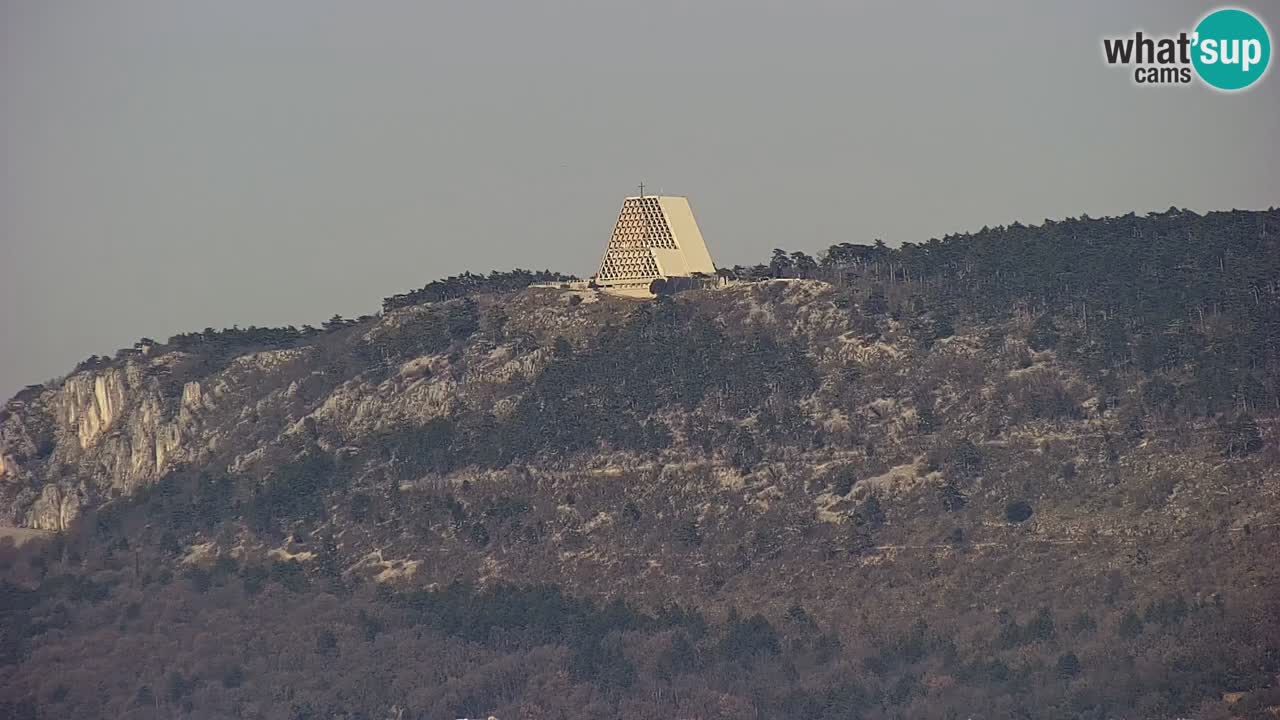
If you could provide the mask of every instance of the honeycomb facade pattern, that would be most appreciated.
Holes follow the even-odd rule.
[[[695,273],[713,275],[715,270],[687,200],[683,197],[661,196],[626,197],[619,213],[614,230],[595,280],[600,287],[637,295],[647,295],[650,282],[661,277],[689,276]]]

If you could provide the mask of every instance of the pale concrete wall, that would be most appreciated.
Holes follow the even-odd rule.
[[[703,239],[689,203],[686,197],[665,196],[660,198],[660,204],[676,242],[683,254],[688,273],[698,272],[714,276],[716,269]]]
[[[679,276],[688,276],[690,271],[683,253],[679,250],[663,248],[652,248],[651,251],[655,259],[661,275],[666,277]]]

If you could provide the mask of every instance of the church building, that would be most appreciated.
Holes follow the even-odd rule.
[[[643,195],[625,198],[599,270],[593,279],[596,286],[609,293],[639,297],[652,297],[651,287],[656,279],[678,282],[680,278],[715,277],[716,270],[698,227],[687,198],[675,196],[648,196]]]

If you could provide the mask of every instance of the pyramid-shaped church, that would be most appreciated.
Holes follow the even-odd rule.
[[[714,277],[716,270],[698,227],[687,198],[674,196],[640,196],[625,198],[599,270],[594,279],[596,285],[609,292],[642,297],[652,296],[650,288],[655,279],[688,278],[700,276]]]

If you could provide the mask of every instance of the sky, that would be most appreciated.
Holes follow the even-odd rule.
[[[585,276],[595,271],[622,198],[637,190],[688,196],[718,265],[764,261],[774,247],[816,252],[837,242],[915,242],[990,225],[1168,209],[1259,209],[1280,204],[1280,78],[1274,68],[1249,91],[1226,95],[1201,86],[1137,87],[1128,71],[1103,63],[1102,37],[1189,30],[1215,4],[1151,0],[879,2],[848,0],[414,0],[59,0],[0,0],[0,397],[63,374],[87,356],[202,327],[302,324],[375,312],[381,298],[463,270],[550,268]],[[1280,36],[1280,0],[1236,3],[1253,11]]]

